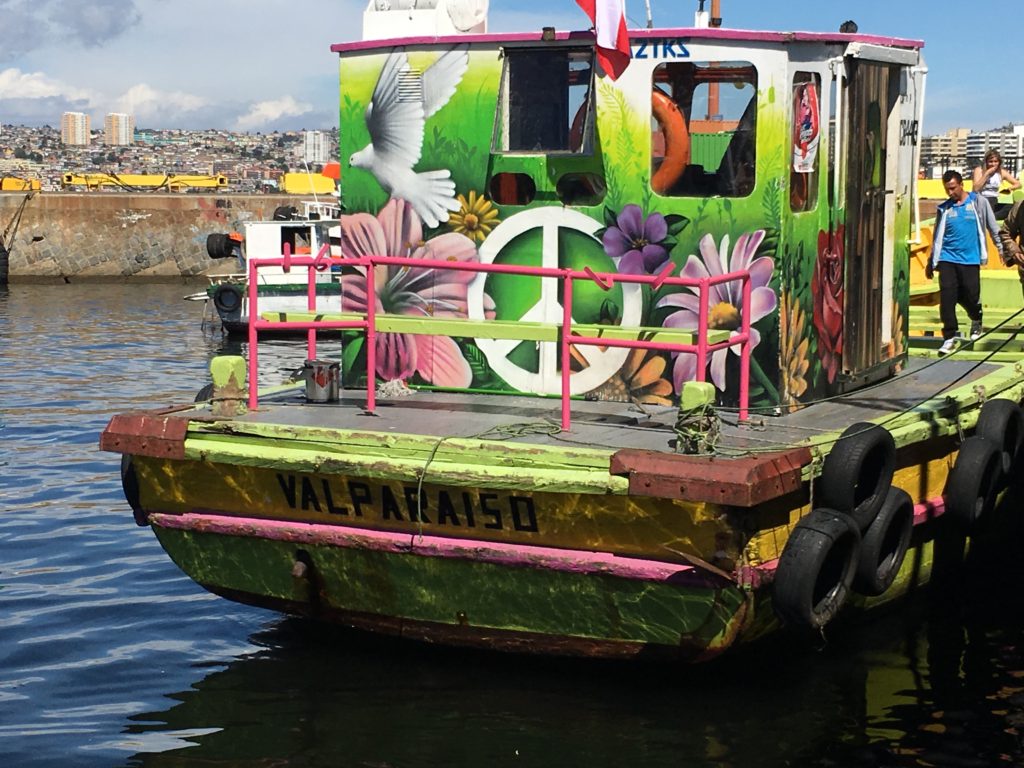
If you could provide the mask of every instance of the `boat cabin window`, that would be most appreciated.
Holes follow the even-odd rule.
[[[790,198],[791,210],[795,212],[811,211],[816,207],[818,193],[819,153],[821,117],[820,107],[821,85],[820,77],[817,73],[797,72],[794,77],[792,92],[792,154],[790,172]]]
[[[751,62],[670,62],[659,65],[653,73],[652,111],[651,184],[653,190],[664,196],[708,196],[743,197],[752,193],[755,181],[757,98],[757,72]]]
[[[283,254],[284,247],[287,243],[292,254],[310,254],[312,249],[311,232],[308,224],[300,226],[282,226],[280,230],[281,249]]]
[[[593,76],[593,49],[504,49],[505,64],[502,85],[502,95],[496,117],[493,146],[494,152],[565,153],[592,152],[593,110],[591,95]]]

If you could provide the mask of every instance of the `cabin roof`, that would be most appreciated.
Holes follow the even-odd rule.
[[[786,43],[836,43],[845,44],[856,42],[885,46],[912,49],[924,48],[924,41],[893,37],[856,33],[824,32],[800,32],[760,31],[722,28],[660,28],[656,29],[629,29],[629,36],[633,40],[672,38],[678,40],[711,40]],[[397,46],[420,45],[453,45],[471,43],[533,43],[541,41],[541,30],[528,32],[473,34],[445,36],[424,36],[369,40],[338,43],[331,46],[332,52],[343,53],[378,49],[385,50]],[[555,32],[555,40],[571,40],[589,44],[594,41],[594,33],[590,30]]]

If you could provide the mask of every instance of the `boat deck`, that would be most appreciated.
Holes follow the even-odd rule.
[[[365,412],[365,391],[345,390],[337,403],[306,403],[302,386],[261,398],[258,410],[237,417],[235,421],[438,437],[499,439],[532,444],[585,447],[614,450],[630,448],[672,452],[675,444],[676,408],[603,401],[573,400],[571,431],[559,431],[560,405],[559,398],[441,392],[418,390],[396,397],[378,396],[376,413]],[[793,446],[821,434],[841,430],[855,422],[897,415],[951,389],[964,386],[994,370],[998,365],[953,357],[936,360],[910,359],[907,369],[890,380],[830,400],[809,405],[794,413],[751,413],[751,421],[739,425],[735,410],[720,410],[721,434],[716,450],[721,453],[774,450]]]

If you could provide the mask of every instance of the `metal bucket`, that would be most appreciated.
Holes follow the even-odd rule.
[[[340,384],[340,363],[323,360],[306,360],[303,369],[303,376],[305,383],[305,395],[307,402],[316,403],[337,402],[339,398]]]

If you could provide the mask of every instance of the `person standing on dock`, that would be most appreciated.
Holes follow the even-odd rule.
[[[960,339],[956,308],[958,304],[964,308],[971,321],[970,337],[973,341],[982,335],[982,309],[980,299],[980,267],[987,254],[985,231],[989,232],[1002,258],[1004,251],[998,233],[995,217],[987,201],[979,194],[964,190],[961,174],[951,169],[942,175],[943,185],[950,198],[938,205],[931,256],[924,272],[930,281],[937,269],[939,274],[940,306],[943,340],[939,355],[947,355],[955,349]]]
[[[999,231],[999,236],[1002,247],[1002,256],[1003,262],[1007,267],[1016,266],[1022,285],[1022,292],[1024,292],[1024,251],[1021,246],[1021,239],[1024,234],[1024,200],[1019,200],[1013,204]]]
[[[1009,186],[1005,191],[1012,191],[1021,188],[1021,182],[1002,166],[1001,154],[996,150],[990,150],[985,153],[982,165],[974,169],[972,180],[972,190],[981,195],[988,201],[997,220],[1003,219],[1008,213],[1010,205],[998,202],[998,196],[1004,180]]]

